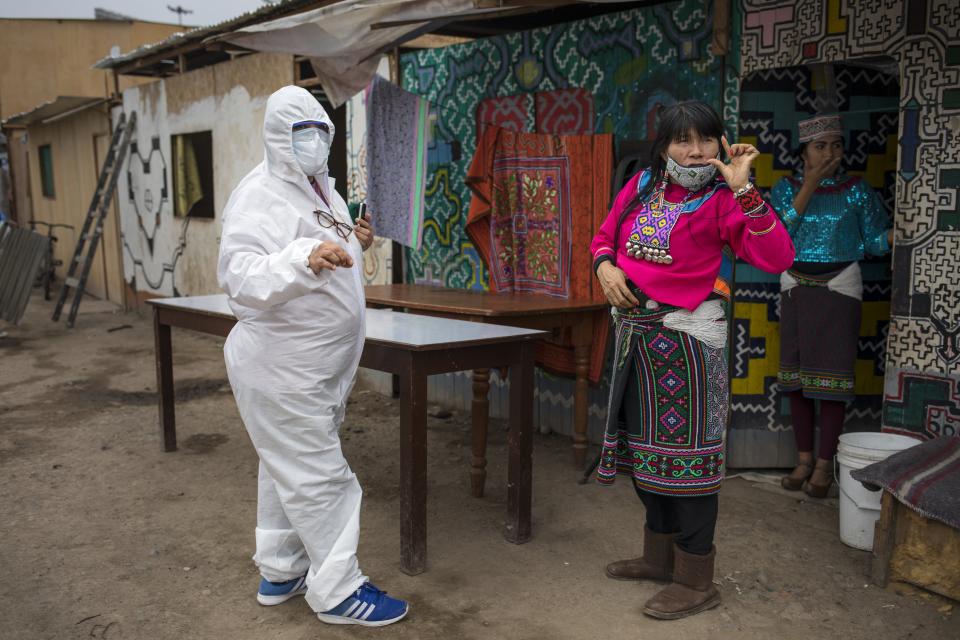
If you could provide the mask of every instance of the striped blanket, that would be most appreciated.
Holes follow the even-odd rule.
[[[956,529],[960,529],[960,437],[943,436],[907,449],[869,466],[852,472],[852,477],[866,485],[885,489],[910,508],[926,517],[940,521]]]

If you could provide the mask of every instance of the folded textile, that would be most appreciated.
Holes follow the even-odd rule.
[[[898,500],[923,516],[940,521],[956,529],[960,529],[960,436],[942,436],[901,451],[881,461],[851,472],[852,478],[867,485],[879,486],[893,494]]]

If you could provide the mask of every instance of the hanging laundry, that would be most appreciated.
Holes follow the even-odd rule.
[[[612,136],[608,134],[563,136],[515,132],[491,126],[484,131],[466,178],[467,184],[473,192],[466,230],[490,272],[490,290],[498,292],[531,292],[566,298],[605,300],[598,282],[594,279],[589,246],[593,235],[606,217],[612,173]],[[559,373],[574,373],[573,351],[565,341],[538,347],[538,362]],[[596,319],[589,377],[596,382],[601,372],[609,322],[609,315],[601,311]]]
[[[367,121],[367,193],[366,200],[378,235],[394,240],[408,247],[420,249],[424,216],[429,104],[425,99],[408,92],[377,76],[368,89],[366,97]]]

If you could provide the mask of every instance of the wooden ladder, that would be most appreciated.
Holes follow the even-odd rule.
[[[68,327],[73,328],[89,274],[102,234],[104,221],[108,213],[124,157],[128,150],[136,123],[136,113],[132,112],[128,119],[126,114],[121,114],[113,133],[109,149],[100,172],[96,189],[94,193],[68,269],[68,274],[60,291],[52,317],[53,322],[59,320],[64,305],[72,290],[74,295],[66,323]]]

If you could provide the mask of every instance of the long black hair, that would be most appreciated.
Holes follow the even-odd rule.
[[[724,133],[721,118],[709,104],[695,100],[691,100],[678,103],[663,109],[660,114],[656,137],[650,152],[649,165],[651,178],[641,191],[641,201],[651,194],[656,184],[664,179],[666,164],[664,156],[671,143],[685,141],[692,131],[702,138],[714,138],[719,143]]]
[[[665,178],[666,163],[664,156],[671,143],[685,141],[692,131],[702,138],[714,138],[719,142],[724,133],[722,120],[714,108],[705,102],[693,100],[676,103],[660,111],[656,137],[651,148],[648,167],[649,179],[625,208],[618,223],[618,228],[628,214],[642,204],[653,192],[657,184]]]

